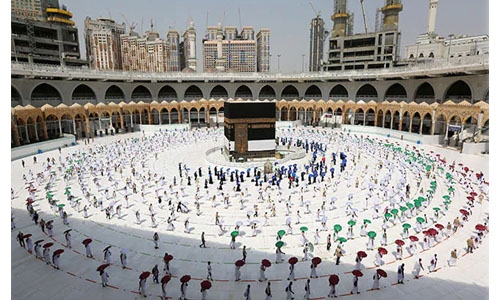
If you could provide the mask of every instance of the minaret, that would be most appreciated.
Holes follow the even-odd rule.
[[[383,18],[383,22],[382,31],[398,31],[399,13],[403,9],[403,5],[401,4],[401,0],[386,0],[386,5],[382,8]]]
[[[187,58],[187,67],[188,67],[194,71],[196,71],[197,67],[196,52],[196,32],[194,26],[194,22],[190,20],[190,27],[186,30],[185,37],[184,46],[186,52],[186,46],[188,47],[186,56]]]
[[[434,33],[435,29],[436,18],[437,12],[438,0],[429,0],[429,13],[428,20],[427,33],[432,34]]]
[[[349,15],[347,11],[347,0],[335,0],[334,3],[334,13],[331,17],[331,18],[334,23],[333,29],[332,32],[332,36],[333,38],[346,35],[347,25],[349,17]]]

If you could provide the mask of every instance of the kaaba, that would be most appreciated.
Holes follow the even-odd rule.
[[[274,157],[276,145],[275,136],[276,110],[276,106],[274,102],[253,102],[229,101],[224,103],[224,123],[225,149],[230,156],[237,161],[246,160],[250,158]]]

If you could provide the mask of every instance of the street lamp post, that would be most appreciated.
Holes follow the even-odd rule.
[[[281,54],[279,54],[277,55],[278,59],[278,73],[280,73],[280,58]]]
[[[305,54],[302,54],[302,73],[304,73],[304,62]]]

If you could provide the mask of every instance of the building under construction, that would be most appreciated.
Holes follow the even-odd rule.
[[[385,5],[379,11],[382,15],[382,21],[380,26],[376,26],[375,31],[369,32],[366,22],[364,7],[364,0],[360,0],[363,11],[363,16],[365,28],[364,32],[359,34],[353,34],[352,26],[353,14],[347,10],[347,0],[334,0],[334,12],[331,18],[334,24],[329,41],[328,59],[324,67],[324,71],[364,69],[387,68],[393,66],[394,62],[399,58],[400,33],[398,27],[399,13],[404,8],[400,0],[384,0]]]

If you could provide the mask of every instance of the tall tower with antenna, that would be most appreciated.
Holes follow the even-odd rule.
[[[320,16],[320,12],[317,12],[314,8],[311,1],[308,1],[311,7],[316,16],[311,20],[310,29],[310,40],[309,63],[309,71],[314,72],[320,71],[323,63],[324,41],[328,34],[325,30],[324,25],[324,20]]]

